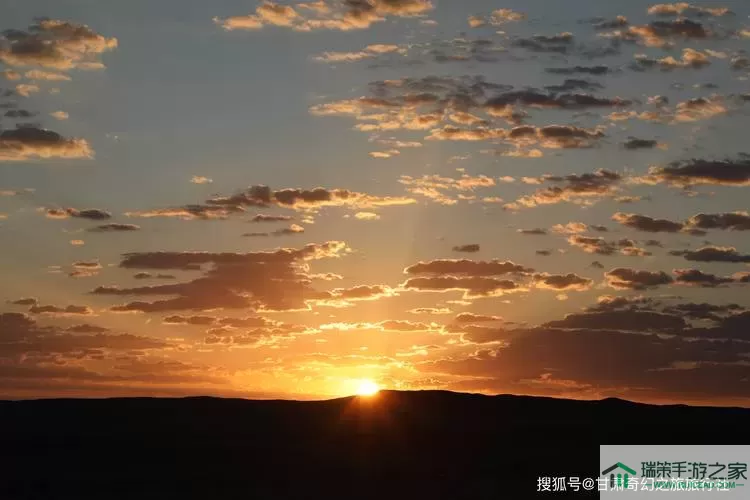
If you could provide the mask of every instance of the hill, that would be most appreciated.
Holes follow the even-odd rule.
[[[382,391],[373,398],[352,397],[322,401],[266,401],[201,397],[177,399],[137,398],[109,399],[58,399],[26,401],[0,401],[0,471],[0,499],[43,498],[48,499],[117,498],[160,499],[278,498],[505,498],[511,493],[525,499],[535,496],[537,476],[598,476],[598,444],[735,444],[747,441],[749,409],[644,405],[621,400],[582,401],[518,396],[487,396],[439,391]]]

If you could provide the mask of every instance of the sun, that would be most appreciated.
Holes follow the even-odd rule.
[[[379,392],[379,386],[373,381],[369,379],[365,379],[360,381],[356,391],[356,394],[360,396],[370,396],[374,395]]]

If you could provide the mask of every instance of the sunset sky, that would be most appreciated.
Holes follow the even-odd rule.
[[[750,4],[744,0],[656,5],[646,1],[323,0],[318,2],[9,0],[0,21],[0,398],[190,395],[305,399],[349,395],[366,380],[388,389],[428,389],[541,395],[587,399],[615,396],[639,401],[750,405],[750,150],[747,130],[750,95]]]

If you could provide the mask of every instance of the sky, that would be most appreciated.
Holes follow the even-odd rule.
[[[366,380],[386,389],[441,389],[491,394],[506,393],[586,399],[613,397],[649,402],[750,406],[750,213],[750,150],[746,144],[750,33],[750,5],[742,1],[657,4],[644,1],[324,0],[316,2],[9,0],[1,17],[0,53],[0,398],[211,395],[232,397],[315,399],[350,395]]]

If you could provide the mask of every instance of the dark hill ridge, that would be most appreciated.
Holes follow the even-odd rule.
[[[512,491],[519,498],[534,497],[537,476],[597,476],[599,444],[735,444],[747,442],[750,409],[646,405],[616,399],[585,401],[505,395],[488,396],[440,391],[383,391],[373,398],[350,397],[323,401],[248,400],[201,397],[175,399],[137,398],[0,401],[0,471],[0,498],[108,498],[205,498],[384,498],[504,498]]]

